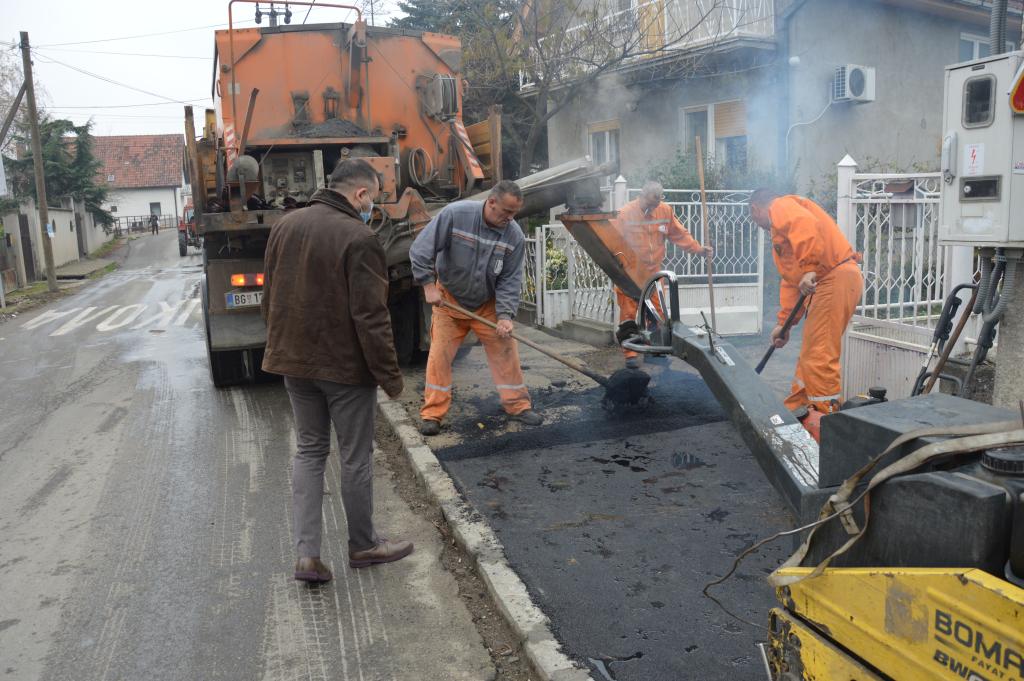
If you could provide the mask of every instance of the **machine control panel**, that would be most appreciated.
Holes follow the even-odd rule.
[[[307,202],[317,188],[317,173],[314,167],[314,155],[312,151],[294,152],[272,152],[263,160],[263,171],[264,197],[267,202],[281,208],[289,197],[300,203]]]

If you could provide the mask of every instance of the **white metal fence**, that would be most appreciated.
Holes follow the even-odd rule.
[[[583,320],[613,328],[618,320],[618,308],[611,282],[561,224],[541,226],[527,242],[527,261],[522,300],[533,309],[538,324],[553,328],[569,320]],[[750,191],[708,191],[708,219],[716,250],[713,273],[719,331],[724,334],[760,333],[763,305],[763,269],[764,233],[751,222],[746,204]],[[668,241],[664,266],[680,275],[680,300],[684,320],[697,324],[701,310],[709,310],[706,259],[685,252]],[[702,243],[707,243],[701,227],[699,190],[666,190],[666,201],[695,238]],[[619,196],[636,197],[639,189],[626,189],[620,178]]]
[[[891,397],[908,397],[927,351],[946,295],[958,284],[970,280],[974,267],[971,249],[941,246],[938,241],[938,211],[942,181],[940,173],[892,174],[857,174],[854,161],[848,157],[838,167],[838,214],[840,226],[856,251],[863,255],[864,292],[846,336],[843,357],[843,391],[846,396],[862,393],[875,384],[889,388]]]

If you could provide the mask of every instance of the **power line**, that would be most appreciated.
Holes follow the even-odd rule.
[[[114,109],[159,106],[170,106],[173,102],[159,102],[155,103],[145,103],[114,105],[77,105],[59,106],[54,108],[63,110],[74,109]],[[210,100],[208,96],[203,96],[197,98],[177,100],[173,103],[181,104],[200,103]]]
[[[135,39],[140,38],[167,35],[208,29],[213,28],[219,28],[229,26],[225,23],[209,25],[188,28],[152,33],[92,40],[45,44],[34,46],[44,48],[74,45],[91,44]],[[239,20],[236,24],[248,23],[253,20]]]
[[[161,54],[151,53],[120,52],[116,51],[88,50],[80,50],[64,48],[45,48],[46,52],[54,51],[109,55],[129,56],[184,59],[212,61],[213,57],[208,57],[188,55]]]
[[[140,88],[135,87],[89,71],[43,55],[37,52],[33,48],[33,53],[45,62],[58,64],[70,69],[108,83],[116,85],[161,99],[163,99],[171,103],[180,103],[180,100],[171,98]]]
[[[69,112],[56,109],[48,109],[47,112],[52,114],[65,116],[86,117],[92,118],[96,117],[118,119],[152,119],[175,120],[185,120],[182,116],[143,115],[115,114],[77,112]]]

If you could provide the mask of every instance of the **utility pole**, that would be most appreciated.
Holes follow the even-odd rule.
[[[49,291],[54,292],[58,291],[55,272],[52,244],[47,230],[48,214],[42,147],[39,130],[38,114],[36,104],[28,33],[23,31],[20,34],[24,76],[31,133],[31,140],[34,166],[38,213]]]

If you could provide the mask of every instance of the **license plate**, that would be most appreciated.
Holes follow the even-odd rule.
[[[255,292],[226,293],[226,307],[230,309],[237,308],[257,306],[261,305],[262,291]]]

